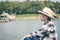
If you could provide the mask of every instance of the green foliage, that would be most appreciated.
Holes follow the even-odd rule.
[[[4,2],[0,2],[0,14],[4,11],[9,13],[10,14],[14,13],[17,14],[37,14],[38,9],[39,10],[41,10],[45,7],[48,7],[52,9],[55,13],[59,14],[60,12],[60,3],[58,2],[45,1],[38,1],[40,0],[36,1],[32,1],[28,0],[24,2],[7,2],[9,1]]]

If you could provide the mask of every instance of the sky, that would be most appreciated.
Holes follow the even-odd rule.
[[[22,2],[27,0],[0,0],[1,1],[17,1]],[[60,0],[51,0],[49,1],[60,2]],[[32,1],[33,0],[31,0],[31,1]]]

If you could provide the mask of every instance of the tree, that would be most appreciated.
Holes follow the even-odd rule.
[[[31,0],[26,0],[29,1]]]
[[[38,0],[34,1],[26,0],[28,1],[20,2],[7,2],[9,1],[4,2],[0,2],[0,14],[4,11],[9,13],[10,14],[29,14],[27,13],[33,14],[37,14],[38,9],[39,10],[41,10],[45,7],[48,7],[52,9],[55,13],[60,13],[60,3],[58,2],[53,2],[49,0],[41,1]]]

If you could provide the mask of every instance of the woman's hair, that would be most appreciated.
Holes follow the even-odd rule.
[[[50,21],[51,21],[51,18],[47,16],[47,20]]]

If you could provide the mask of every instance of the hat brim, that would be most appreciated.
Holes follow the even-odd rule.
[[[46,15],[47,13],[43,11],[38,11],[39,14],[42,14]]]
[[[38,11],[39,14],[43,14],[51,18],[51,16],[47,15],[49,14],[43,11]]]
[[[37,11],[38,13],[42,13],[42,11]]]

